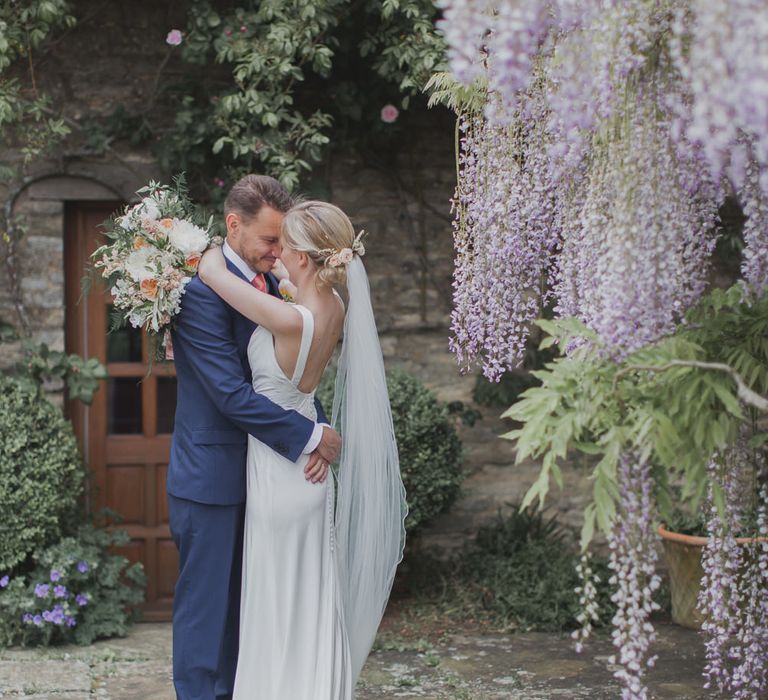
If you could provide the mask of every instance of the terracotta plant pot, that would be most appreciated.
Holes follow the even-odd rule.
[[[705,537],[685,535],[666,530],[662,525],[656,530],[662,539],[670,576],[671,612],[673,621],[679,625],[693,629],[700,629],[703,617],[697,606],[703,572],[701,560],[703,547],[709,539]],[[751,538],[737,538],[736,542],[743,545],[755,541]]]

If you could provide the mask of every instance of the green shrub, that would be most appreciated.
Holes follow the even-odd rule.
[[[522,512],[515,506],[512,514],[479,529],[475,540],[465,545],[459,554],[446,561],[438,561],[426,554],[406,559],[404,569],[408,587],[423,606],[436,606],[435,612],[442,621],[459,621],[469,619],[505,629],[563,631],[578,627],[577,616],[581,610],[576,588],[580,585],[576,570],[579,559],[575,533],[560,526],[555,519],[529,509]],[[592,568],[599,579],[597,585],[600,619],[598,626],[606,624],[614,613],[614,607],[610,600],[612,589],[608,582],[611,574],[605,559],[592,557]]]
[[[474,602],[510,627],[548,631],[560,631],[577,627],[576,617],[582,609],[575,589],[580,585],[575,568],[579,560],[575,535],[559,526],[554,518],[546,519],[541,512],[515,508],[512,514],[480,529],[475,541],[467,548],[456,564],[459,579]],[[611,574],[606,561],[593,558],[593,569],[599,578],[598,595],[602,623],[609,621],[613,613],[608,582]]]
[[[463,476],[461,468],[461,442],[445,406],[416,378],[402,371],[393,370],[387,372],[387,383],[400,459],[400,465],[409,507],[406,529],[411,533],[448,508],[456,499]],[[323,378],[317,394],[324,407],[330,412],[333,402],[334,374],[329,372]]]
[[[35,391],[10,378],[0,376],[0,508],[2,528],[0,532],[0,572],[9,571],[22,562],[34,551],[55,541],[68,526],[72,530],[76,521],[79,497],[82,491],[84,474],[72,427],[59,410]]]
[[[128,565],[127,558],[108,553],[108,547],[126,545],[130,537],[123,531],[108,531],[84,524],[74,537],[67,537],[34,555],[34,569],[27,575],[0,577],[0,646],[19,645],[45,645],[71,642],[86,645],[100,638],[125,635],[139,603],[143,600],[144,574],[141,564]]]

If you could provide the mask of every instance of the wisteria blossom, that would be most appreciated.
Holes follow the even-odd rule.
[[[614,573],[610,581],[617,588],[612,598],[617,607],[613,620],[612,640],[619,654],[611,660],[619,665],[614,675],[622,684],[622,700],[646,700],[649,696],[643,681],[646,669],[654,664],[656,657],[649,654],[649,646],[655,639],[656,633],[649,619],[652,612],[659,607],[652,597],[660,585],[660,578],[655,569],[657,557],[654,535],[654,514],[652,504],[652,482],[649,463],[631,452],[620,457],[618,472],[618,489],[624,494],[609,542],[611,552],[609,564]]]
[[[757,295],[763,290],[768,288],[768,192],[761,188],[759,181],[759,170],[756,164],[753,160],[746,169],[743,186],[739,193],[746,218],[743,231],[745,245],[743,254],[742,269],[743,280],[749,292]]]
[[[708,541],[704,548],[702,563],[704,571],[698,604],[704,618],[702,630],[705,634],[706,664],[704,672],[707,681],[706,685],[737,700],[751,700],[762,696],[768,687],[768,565],[768,486],[762,485],[756,510],[756,523],[750,539],[738,541],[735,535],[747,526],[743,487],[738,478],[749,472],[751,451],[742,440],[737,445],[714,458],[708,468],[710,478],[709,499]],[[713,494],[716,488],[722,493],[722,510],[716,508]]]
[[[478,116],[462,120],[462,152],[460,160],[464,175],[454,201],[455,208],[459,213],[454,222],[454,237],[459,263],[454,279],[453,346],[461,364],[467,367],[478,359],[482,359],[485,375],[496,381],[508,367],[518,365],[522,360],[531,323],[540,315],[542,299],[538,291],[544,280],[553,230],[552,209],[539,206],[547,185],[542,179],[543,170],[534,168],[524,170],[518,165],[521,159],[529,158],[534,162],[537,154],[525,150],[532,139],[510,134],[509,129]],[[536,121],[530,120],[530,134],[534,133]]]
[[[584,551],[576,568],[580,584],[576,589],[579,599],[580,610],[575,619],[580,627],[571,634],[575,642],[575,649],[577,653],[581,653],[587,640],[591,635],[593,625],[599,622],[599,607],[597,599],[597,584],[600,580],[592,568],[592,559],[590,551]]]
[[[750,299],[768,289],[768,24],[763,0],[736,0],[728,4],[702,0],[517,0],[500,4],[484,0],[440,0],[450,63],[455,78],[486,97],[484,110],[460,114],[459,177],[453,205],[456,256],[451,346],[464,372],[479,364],[492,381],[521,363],[533,322],[549,304],[557,317],[576,317],[597,334],[608,357],[616,360],[672,332],[706,289],[719,223],[716,215],[727,194],[737,198],[745,215],[742,278]],[[768,574],[768,546],[754,544],[749,575],[738,582],[741,551],[733,538],[741,519],[734,505],[724,522],[713,515],[702,605],[707,612],[707,674],[711,685],[742,699],[764,692],[768,665],[768,603],[763,582]],[[619,677],[626,700],[647,698],[644,680],[654,633],[649,619],[656,587],[650,464],[632,453],[620,458],[618,511],[611,542],[617,612],[613,621]],[[597,616],[588,560],[581,561],[582,611],[575,639],[581,646]],[[764,502],[759,528],[766,528]]]
[[[463,370],[478,362],[488,377],[496,378],[519,363],[536,309],[552,298],[557,316],[576,316],[597,332],[617,358],[670,332],[704,291],[717,231],[717,211],[727,192],[737,193],[747,215],[743,272],[748,288],[758,294],[768,283],[768,233],[763,192],[762,144],[768,136],[768,100],[757,98],[768,88],[768,41],[760,43],[765,23],[750,0],[732,12],[715,8],[717,4],[690,0],[655,0],[624,2],[558,0],[499,3],[444,0],[442,28],[449,43],[449,58],[456,77],[468,84],[484,75],[489,93],[484,114],[464,116],[455,212],[457,227],[456,290],[452,346]],[[723,113],[728,124],[722,145],[703,137],[718,126]],[[754,49],[751,70],[729,30]],[[743,75],[744,81],[730,90],[718,70],[732,82]],[[550,227],[545,236],[533,229],[544,219]],[[477,291],[464,290],[462,279],[480,287]],[[483,183],[483,172],[495,173],[487,188]],[[749,86],[749,99],[734,98]],[[502,275],[507,285],[489,278]],[[507,201],[497,199],[506,188]]]

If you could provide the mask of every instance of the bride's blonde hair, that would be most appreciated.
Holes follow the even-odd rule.
[[[286,213],[282,227],[284,244],[294,250],[303,252],[319,267],[318,280],[320,284],[346,289],[347,277],[346,264],[339,264],[337,255],[344,249],[352,249],[355,244],[355,233],[352,223],[343,211],[334,205],[326,202],[310,200],[296,205]]]

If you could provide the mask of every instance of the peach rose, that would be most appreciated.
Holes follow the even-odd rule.
[[[134,237],[133,248],[134,250],[138,250],[142,248],[149,247],[149,243],[141,236]]]
[[[186,257],[185,264],[188,267],[192,269],[197,269],[199,263],[202,256],[200,253],[192,253]]]
[[[152,278],[148,278],[140,282],[140,289],[143,297],[149,300],[154,300],[157,296],[158,284],[156,280]]]
[[[167,230],[173,229],[174,223],[173,219],[169,218],[164,218],[159,221],[160,226]]]

